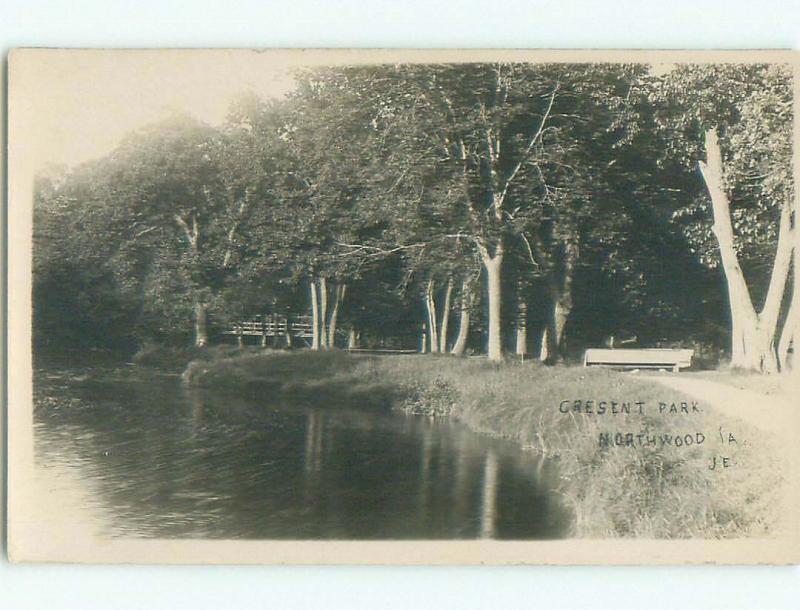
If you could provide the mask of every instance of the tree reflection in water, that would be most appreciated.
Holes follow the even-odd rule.
[[[552,489],[556,479],[553,463],[521,451],[512,444],[475,434],[454,422],[414,417],[374,408],[352,409],[270,403],[270,397],[237,397],[184,386],[177,380],[136,372],[104,377],[100,372],[91,376],[91,382],[38,387],[39,394],[49,394],[36,412],[36,463],[43,468],[70,467],[99,510],[85,511],[87,523],[102,517],[102,530],[123,537],[297,539],[415,539],[460,538],[535,539],[560,537],[568,531],[571,518]],[[69,495],[69,489],[42,490],[42,501],[56,505]]]

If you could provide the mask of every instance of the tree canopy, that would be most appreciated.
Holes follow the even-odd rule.
[[[786,368],[797,317],[792,289],[794,218],[791,73],[785,66],[732,64],[676,65],[657,72],[645,64],[568,64],[476,63],[347,66],[298,71],[295,90],[282,100],[266,101],[249,94],[235,100],[225,124],[215,128],[181,116],[133,132],[109,156],[73,169],[43,172],[35,186],[35,336],[39,346],[132,345],[148,340],[209,342],[236,319],[273,312],[313,314],[314,348],[341,347],[345,334],[372,344],[464,353],[471,348],[499,361],[509,349],[554,363],[610,336],[633,336],[646,345],[695,345],[704,355],[728,350],[737,364],[765,371]]]

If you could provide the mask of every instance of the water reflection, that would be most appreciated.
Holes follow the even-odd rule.
[[[433,432],[431,426],[422,424],[422,441],[420,445],[419,489],[418,493],[419,501],[418,515],[421,520],[426,520],[430,514],[431,477],[430,473],[433,447]]]
[[[205,392],[196,387],[182,384],[185,394],[187,402],[190,406],[190,417],[192,433],[195,437],[201,433],[204,425],[205,407]]]
[[[351,410],[271,404],[268,400],[234,398],[185,387],[176,379],[115,372],[92,373],[87,380],[55,382],[37,376],[36,449],[39,468],[67,467],[91,493],[91,503],[99,509],[85,512],[87,522],[103,521],[101,529],[115,536],[160,537],[343,539],[478,538],[524,539],[560,537],[567,530],[569,518],[551,492],[554,476],[553,465],[506,443],[475,435],[459,425],[372,409]],[[68,480],[63,489],[54,486],[41,490],[43,500],[56,504],[70,493]]]
[[[305,458],[304,462],[306,472],[319,472],[322,466],[323,454],[324,416],[323,412],[315,410],[311,410],[308,414],[306,430],[305,451]]]
[[[455,470],[453,485],[453,494],[451,500],[454,517],[458,520],[463,520],[467,518],[470,501],[470,454],[467,436],[462,436],[456,439],[454,450]]]
[[[483,486],[481,518],[481,538],[491,538],[495,537],[495,520],[497,493],[498,477],[498,463],[494,450],[491,449],[487,451],[484,463],[483,480]]]

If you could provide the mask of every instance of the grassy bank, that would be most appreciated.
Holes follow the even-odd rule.
[[[768,535],[775,522],[780,477],[764,433],[736,424],[736,432],[748,442],[722,446],[718,434],[719,425],[726,426],[725,416],[701,404],[697,413],[658,413],[658,403],[692,402],[686,397],[633,375],[598,369],[511,364],[498,367],[483,360],[428,356],[350,356],[340,353],[276,352],[248,354],[192,364],[186,375],[194,383],[212,388],[285,400],[315,400],[332,406],[378,407],[389,404],[419,414],[448,415],[477,432],[510,439],[526,449],[537,451],[559,461],[565,504],[574,512],[576,537],[728,537]],[[644,415],[633,405],[631,413],[597,414],[598,401],[624,403],[644,402]],[[709,470],[711,457],[724,453],[737,467]],[[592,413],[560,408],[565,400],[573,408],[575,400],[593,400]],[[664,443],[668,437],[693,435],[692,443]],[[600,443],[601,434],[608,434],[608,444]],[[660,443],[649,444],[648,437],[659,439]],[[706,439],[697,445],[698,432]]]
[[[180,373],[184,371],[190,363],[203,363],[220,362],[232,357],[237,357],[249,352],[235,346],[222,345],[203,347],[154,344],[147,344],[142,346],[129,359],[136,365],[158,369],[162,371]],[[260,349],[252,348],[253,353],[261,353]]]

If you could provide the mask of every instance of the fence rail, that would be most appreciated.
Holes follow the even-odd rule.
[[[269,315],[257,316],[244,320],[232,323],[224,334],[239,336],[282,337],[289,336],[304,339],[313,337],[312,316],[304,315],[290,317],[273,314]]]

